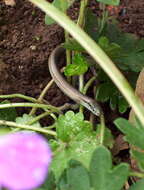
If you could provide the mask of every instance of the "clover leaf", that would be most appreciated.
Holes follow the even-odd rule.
[[[111,155],[108,149],[107,149],[103,146],[98,146],[94,152],[91,160],[90,167],[90,174],[92,186],[94,190],[121,190],[129,174],[129,168],[128,164],[122,163],[117,166],[113,167],[112,164],[112,160]]]
[[[87,169],[81,164],[81,162],[74,160],[70,160],[68,164],[68,165],[67,169],[63,172],[59,180],[58,185],[60,190],[90,190],[91,187],[90,182],[89,173]]]

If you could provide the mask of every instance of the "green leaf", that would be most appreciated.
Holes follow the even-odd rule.
[[[79,162],[75,160],[71,160],[69,163],[69,165],[67,171],[67,183],[69,187],[69,190],[90,190],[90,182],[88,170]]]
[[[86,168],[88,168],[92,154],[98,144],[96,141],[96,138],[92,137],[91,136],[89,141],[88,137],[80,141],[75,141],[65,147],[61,145],[55,153],[55,155],[53,158],[52,162],[50,166],[50,171],[53,171],[56,177],[56,181],[58,179],[64,170],[65,169],[68,167],[68,162],[72,159],[74,159],[81,162]]]
[[[54,24],[55,22],[52,18],[47,15],[45,15],[45,24],[48,25]],[[61,10],[61,4],[60,0],[54,0],[52,3],[54,6],[60,10]]]
[[[119,63],[122,63],[126,65],[128,69],[133,71],[135,72],[139,72],[143,69],[144,65],[144,51],[140,52],[137,52],[133,50],[131,53],[129,53],[123,57],[121,57],[121,60],[120,58]]]
[[[77,53],[77,55],[76,53],[73,57],[73,64],[70,64],[66,66],[64,73],[66,76],[71,76],[84,74],[88,69],[88,63],[86,59],[83,55]]]
[[[94,15],[91,9],[87,8],[85,18],[85,23],[84,30],[93,40],[97,41],[99,37],[99,33],[98,20],[96,15]]]
[[[98,41],[99,46],[100,46],[111,59],[118,58],[121,56],[121,51],[122,51],[120,46],[117,44],[113,42],[111,44],[108,38],[104,36],[101,36]]]
[[[11,128],[7,126],[2,126],[1,124],[0,129],[0,135],[4,135],[12,131],[12,129]]]
[[[52,3],[54,6],[63,12],[65,12],[67,10],[70,5],[73,5],[71,4],[75,1],[73,0],[54,0]],[[45,24],[48,25],[54,24],[55,22],[52,18],[47,15],[45,15]]]
[[[47,15],[45,15],[45,23],[46,25],[50,25],[56,23],[52,18]]]
[[[111,101],[110,102],[110,107],[113,111],[114,110],[118,107],[119,112],[122,113],[123,113],[128,109],[129,105],[126,101],[124,97],[123,97],[115,86],[112,82],[106,75],[103,71],[100,70],[99,75],[98,73],[98,78],[101,82],[97,89],[96,94],[96,99],[101,102]]]
[[[112,135],[110,130],[107,128],[105,128],[104,141],[104,145],[107,147],[112,148],[114,143],[114,139]],[[99,139],[100,135],[101,125],[99,124],[97,125],[96,136],[97,140],[100,140],[100,137]]]
[[[135,126],[131,124],[130,123],[130,122],[125,119],[121,118],[117,118],[119,119],[116,119],[114,123],[115,123],[115,124],[121,132],[122,131],[126,136],[126,140],[133,145],[143,150],[144,148],[144,128],[142,126],[138,125],[138,122]]]
[[[0,120],[13,121],[15,121],[16,115],[17,117],[16,109],[14,108],[8,108],[4,109],[1,109],[0,112]],[[11,128],[7,126],[3,125],[0,125],[0,135],[6,134],[7,133],[11,131]],[[0,103],[1,104],[11,103],[9,102],[11,101],[6,100]]]
[[[64,12],[68,7],[67,1],[55,0],[51,3],[55,6],[55,7]],[[45,24],[48,25],[54,24],[55,22],[52,18],[47,15],[45,17]]]
[[[108,82],[104,83],[98,86],[100,87],[97,88],[96,95],[96,99],[99,101],[104,102],[108,101],[111,96],[115,93],[115,89],[116,89],[114,85],[111,83]]]
[[[101,3],[104,3],[105,4],[118,6],[120,4],[120,0],[95,0]]]
[[[55,190],[56,188],[55,176],[54,176],[53,172],[49,172],[48,175],[48,176],[45,181],[44,184],[39,188],[35,190]]]
[[[83,64],[79,65],[75,64],[70,64],[68,65],[67,65],[64,71],[65,76],[71,76],[84,74],[88,69],[88,66],[86,65],[81,65]]]
[[[136,35],[129,33],[124,33],[120,31],[120,36],[115,40],[117,41],[116,44],[117,42],[120,46],[120,47],[124,49],[125,53],[129,54],[131,51],[135,51],[137,49],[136,46],[137,48],[138,39]]]
[[[28,124],[28,122],[29,122],[35,118],[35,117],[27,114],[23,114],[23,116],[21,117],[17,117],[16,119],[16,123],[21,124]],[[38,121],[33,124],[32,125],[32,126],[37,127],[41,127],[40,123]]]
[[[127,33],[122,32],[115,23],[108,23],[107,21],[107,25],[105,28],[105,32],[104,30],[103,35],[107,37],[111,43],[115,43],[120,46],[121,50],[119,57],[117,58],[114,57],[113,61],[122,69],[125,70],[130,70],[136,72],[137,72],[141,71],[144,66],[144,40],[143,38],[139,39],[138,38],[137,36],[133,34]]]
[[[64,172],[65,168],[67,168],[68,161],[71,159],[71,155],[69,151],[67,150],[69,149],[65,149],[65,147],[61,145],[59,148],[54,155],[53,159],[49,168],[49,171],[52,171],[54,174],[56,178],[56,182],[62,174]]]
[[[64,142],[68,142],[76,135],[81,132],[87,132],[85,133],[92,131],[92,127],[90,123],[88,121],[84,121],[84,117],[82,113],[76,113],[76,115],[73,111],[69,111],[64,115],[60,115],[58,119],[55,124],[56,128],[56,130],[58,138]]]
[[[140,169],[140,170],[144,171],[144,152],[140,152],[140,150],[136,151],[138,150],[131,150],[131,154],[132,156],[137,162]]]
[[[90,165],[90,171],[91,181],[92,185],[95,190],[121,190],[129,174],[129,169],[128,165],[123,163],[113,168],[112,165],[112,160],[110,152],[104,146],[100,146],[98,147],[97,147],[93,154],[92,159]]]
[[[68,166],[68,162],[72,159],[79,161],[87,168],[88,168],[90,162],[91,156],[96,147],[99,143],[99,142],[96,137],[96,133],[92,130],[92,126],[91,125],[88,121],[84,121],[83,114],[81,113],[74,114],[72,111],[68,111],[65,115],[59,116],[58,120],[56,123],[56,128],[58,136],[58,142],[55,147],[54,150],[54,155],[51,165],[51,169],[54,173],[56,177],[56,179],[58,179],[62,173],[67,167]]]
[[[14,108],[7,108],[5,109],[1,109],[0,112],[0,120],[13,121],[15,121],[16,115],[17,117],[16,109]],[[6,104],[11,102],[7,100],[6,100],[0,103],[1,104]]]
[[[118,100],[118,104],[119,112],[121,113],[125,113],[126,112],[128,107],[129,107],[129,105],[125,99],[124,100],[123,96],[119,96]]]
[[[63,47],[67,49],[72,51],[76,51],[85,52],[84,48],[74,39],[70,38],[72,39],[70,39],[62,45]]]
[[[138,181],[129,188],[129,190],[143,190],[144,188],[144,179],[142,179]]]
[[[62,173],[58,180],[58,181],[57,185],[58,183],[57,187],[58,185],[58,190],[69,190],[69,185],[67,183],[67,175],[66,171],[68,170],[65,169]]]
[[[114,93],[110,98],[110,108],[113,110],[115,110],[117,106],[118,99],[116,95]]]
[[[51,139],[50,138],[49,143],[53,152],[59,147],[59,142],[57,140]]]
[[[68,166],[69,161],[72,159],[76,160],[80,162],[88,169],[92,154],[95,149],[99,143],[99,142],[96,137],[96,133],[92,131],[90,132],[84,132],[82,131],[74,135],[72,139],[69,143],[61,143],[61,141],[59,141],[59,146],[56,151],[55,149],[54,156],[50,168],[51,171],[53,171],[56,177],[57,180],[63,172]]]
[[[137,44],[136,51],[139,52],[144,50],[144,38],[140,38],[142,39],[138,40]]]

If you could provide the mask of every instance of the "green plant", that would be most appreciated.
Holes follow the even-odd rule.
[[[33,98],[19,94],[7,95],[1,95],[0,98],[10,98],[19,97],[28,101],[28,103],[18,103],[2,102],[0,106],[1,111],[0,118],[0,124],[2,128],[0,131],[2,134],[19,130],[33,130],[44,134],[48,139],[53,152],[53,160],[50,167],[48,178],[45,183],[38,190],[119,190],[124,189],[124,185],[129,177],[136,176],[144,179],[144,163],[143,146],[144,122],[143,105],[139,99],[134,93],[130,85],[122,73],[130,72],[137,76],[137,72],[142,71],[144,60],[144,39],[138,39],[135,35],[124,33],[117,27],[116,21],[109,17],[108,13],[105,9],[105,5],[119,5],[119,0],[96,0],[104,5],[104,9],[101,18],[97,18],[87,6],[89,2],[88,0],[81,0],[80,5],[79,16],[76,23],[70,20],[66,15],[67,9],[73,4],[74,0],[54,0],[51,4],[44,0],[29,0],[41,9],[46,13],[45,19],[45,23],[49,25],[56,22],[62,26],[65,30],[65,41],[62,45],[66,50],[66,66],[64,73],[70,83],[74,80],[72,76],[79,75],[79,89],[84,95],[95,80],[98,84],[92,89],[97,100],[104,102],[109,101],[110,108],[113,110],[118,109],[120,113],[126,112],[129,105],[133,108],[137,117],[135,124],[131,125],[127,120],[118,118],[115,122],[115,126],[126,135],[126,140],[130,143],[132,147],[137,147],[131,149],[131,154],[137,161],[139,168],[139,172],[132,171],[128,164],[122,163],[113,165],[112,155],[109,150],[113,147],[114,141],[113,136],[105,123],[103,113],[98,124],[93,124],[90,115],[90,121],[85,119],[84,109],[81,105],[78,113],[71,111],[74,105],[64,105],[60,107],[55,107],[45,103],[44,96],[47,91],[53,83],[53,80],[49,82],[40,95],[38,99]],[[38,120],[49,115],[55,120],[51,126],[42,126]],[[30,113],[17,117],[15,107],[32,107]],[[143,179],[142,179],[128,189],[135,190],[136,188],[143,189]],[[85,83],[86,72],[91,70],[94,75],[89,77]],[[44,112],[37,116],[35,110],[40,107]],[[62,111],[69,110],[63,114]],[[130,78],[130,84],[133,78]]]

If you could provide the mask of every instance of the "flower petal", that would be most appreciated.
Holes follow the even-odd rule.
[[[52,157],[51,151],[46,141],[42,136],[32,132],[19,132],[15,133],[3,136],[0,137],[0,184],[5,187],[9,189],[18,190],[23,190],[32,189],[37,187],[43,183],[47,175],[48,169],[48,167],[51,161],[51,157]]]

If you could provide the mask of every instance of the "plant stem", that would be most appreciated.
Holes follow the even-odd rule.
[[[48,90],[52,85],[54,82],[53,78],[52,80],[48,82],[48,83],[41,93],[38,99],[36,100],[39,102],[41,102],[43,99]],[[30,115],[34,115],[37,109],[36,107],[33,107],[29,114]]]
[[[48,115],[51,115],[55,121],[57,118],[51,111],[47,112],[49,111],[45,112],[39,115],[33,119],[28,122],[27,125],[31,125],[44,117]],[[79,105],[75,105],[67,103],[62,106],[58,107],[60,111],[61,109],[61,111],[69,108],[73,109],[71,108],[77,108],[78,106]]]
[[[122,74],[111,60],[105,53],[88,35],[78,26],[72,21],[64,14],[50,3],[45,0],[28,0],[33,3],[51,17],[65,29],[81,44],[94,59],[103,69],[108,75],[118,88],[131,106],[138,118],[144,126],[144,115],[143,113],[144,107],[140,99],[134,93],[134,91],[128,82]]]
[[[81,0],[80,8],[79,15],[77,23],[82,29],[84,26],[85,14],[85,10],[87,6],[88,2],[88,0]]]
[[[84,82],[84,75],[80,75],[79,78],[79,91],[82,92],[83,92]],[[84,107],[81,105],[80,104],[79,111],[79,112],[83,113],[83,111]]]
[[[84,27],[85,11],[86,7],[88,2],[88,0],[81,0],[80,7],[79,15],[78,19],[77,24],[78,25],[82,28]],[[82,92],[83,91],[84,83],[84,75],[80,75],[79,78],[79,91]],[[79,111],[82,112],[83,112],[83,108],[84,109],[82,105],[80,105]]]
[[[67,49],[66,50],[66,65],[72,64],[71,63],[71,51]],[[65,35],[65,42],[68,42],[69,40],[69,34],[66,30],[64,31]],[[71,81],[71,77],[68,77],[67,75],[67,79],[70,83]],[[67,10],[65,10],[65,14],[67,14]],[[64,0],[61,0],[61,4],[62,6],[62,1]]]
[[[101,34],[105,26],[106,22],[108,19],[108,12],[106,11],[105,10],[102,14],[102,18],[99,22],[99,36]]]
[[[0,109],[2,109],[14,107],[33,107],[37,108],[48,109],[54,112],[60,113],[60,110],[56,107],[49,105],[44,104],[32,103],[9,103],[7,104],[0,104]]]
[[[71,51],[67,49],[66,50],[66,65],[72,64],[71,63]],[[65,29],[65,42],[68,42],[69,40],[69,34]],[[68,77],[67,75],[67,79],[70,83],[71,81],[71,77]]]
[[[18,124],[14,122],[2,120],[0,120],[0,125],[4,125],[12,127],[15,127],[28,130],[32,130],[37,132],[44,133],[49,135],[56,136],[56,132],[49,130],[47,130],[43,128],[34,127],[29,125],[19,124]]]
[[[58,109],[62,111],[67,109],[71,109],[75,110],[78,109],[78,104],[74,104],[66,103],[65,104],[57,108],[60,108]]]
[[[94,81],[96,77],[95,76],[90,79],[89,80],[85,85],[81,91],[84,95],[85,93],[86,95],[87,91],[91,85]],[[83,108],[84,108],[81,104],[80,106],[80,112],[83,112]]]
[[[84,75],[83,74],[79,76],[79,91],[82,92],[83,92],[84,84]]]
[[[45,112],[37,116],[33,119],[26,123],[27,125],[31,125],[38,121],[44,117],[51,114],[53,112]]]
[[[89,121],[94,125],[95,120],[95,116],[91,111]],[[95,99],[96,95],[96,86],[93,86],[93,92],[94,96],[93,96]],[[96,80],[96,75],[94,74],[95,75],[95,79],[93,80]],[[92,78],[91,77],[91,79],[92,79]],[[102,108],[101,109],[102,111]]]
[[[106,8],[106,5],[103,3],[99,3],[99,9],[103,11],[104,12]]]
[[[9,99],[14,98],[21,98],[27,100],[31,102],[37,103],[38,101],[38,100],[32,97],[27,96],[20,94],[12,94],[8,95],[0,95],[0,99],[4,99],[4,98],[8,99],[11,98]]]
[[[105,121],[103,113],[100,115],[100,127],[101,125],[100,134],[100,143],[102,146],[104,142],[105,128]]]
[[[144,173],[137,172],[133,171],[135,172],[130,172],[129,176],[137,177],[140,178],[144,178]]]
[[[82,94],[86,94],[87,92],[87,91],[93,82],[95,81],[96,77],[94,75],[93,77],[89,79],[87,83],[85,85],[82,92],[84,93]]]

